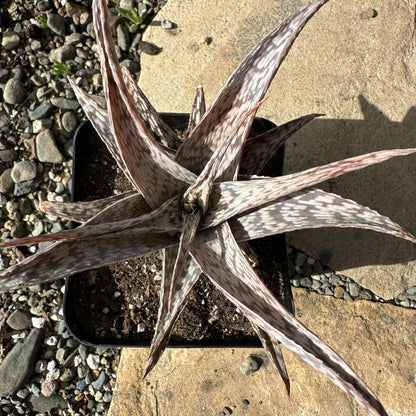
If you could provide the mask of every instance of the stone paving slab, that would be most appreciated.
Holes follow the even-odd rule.
[[[327,416],[359,416],[367,414],[331,382],[285,348],[284,355],[291,381],[292,405],[288,401],[278,376],[260,349],[168,349],[145,381],[140,380],[147,356],[148,349],[124,349],[118,371],[117,382],[108,416],[160,416],[175,415],[216,416],[231,409],[233,415],[268,416],[314,415]],[[415,370],[416,342],[415,311],[390,305],[364,301],[348,302],[295,289],[294,294],[297,317],[344,358],[379,397],[390,416],[416,416],[415,398],[416,394]],[[243,376],[239,369],[240,364],[251,354],[262,357],[265,361],[259,371],[249,376]]]
[[[292,172],[367,152],[388,148],[414,146],[416,142],[416,104],[415,3],[403,0],[353,0],[346,2],[332,0],[323,7],[302,32],[271,86],[267,99],[258,114],[278,123],[312,112],[321,112],[327,115],[309,125],[287,144],[286,173]],[[208,103],[212,100],[234,68],[261,37],[307,1],[293,0],[284,1],[266,0],[259,2],[248,0],[169,0],[158,16],[158,20],[169,19],[178,26],[172,32],[155,25],[146,32],[145,39],[164,49],[158,56],[143,56],[140,85],[159,111],[189,112],[195,88],[200,84],[204,86]],[[347,275],[385,299],[390,299],[416,284],[416,247],[395,238],[361,230],[338,230],[328,229],[297,232],[289,236],[290,243],[327,263],[334,269]],[[378,210],[391,217],[410,231],[416,234],[416,221],[414,210],[416,203],[416,155],[385,163],[329,182],[323,188]]]

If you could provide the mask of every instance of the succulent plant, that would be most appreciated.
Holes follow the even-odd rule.
[[[80,103],[121,169],[134,186],[135,191],[94,202],[74,203],[45,202],[41,204],[42,211],[83,222],[81,227],[52,234],[5,241],[0,246],[5,247],[48,241],[57,241],[43,251],[0,273],[0,292],[48,281],[122,260],[140,256],[164,248],[164,270],[158,319],[145,374],[153,368],[166,346],[174,324],[196,281],[203,274],[243,312],[251,323],[283,381],[288,395],[290,391],[289,379],[280,349],[280,342],[328,377],[373,415],[387,415],[378,399],[342,359],[303,325],[276,300],[251,267],[238,243],[266,236],[304,228],[333,227],[358,227],[391,234],[415,243],[416,239],[388,218],[350,200],[312,187],[318,183],[394,157],[415,153],[416,149],[386,150],[350,158],[289,175],[273,178],[256,176],[281,144],[300,128],[319,115],[313,114],[298,118],[258,136],[246,139],[255,115],[275,74],[297,36],[308,21],[328,0],[320,0],[305,6],[260,41],[236,69],[206,111],[202,87],[198,87],[192,108],[186,139],[180,138],[165,124],[126,70],[119,67],[110,29],[106,0],[93,0],[95,33],[99,51],[107,109],[103,109],[74,83],[70,81]]]

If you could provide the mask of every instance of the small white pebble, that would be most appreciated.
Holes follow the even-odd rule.
[[[45,319],[42,317],[32,317],[32,326],[39,329],[44,327],[45,323]]]
[[[82,364],[82,357],[80,355],[76,355],[78,356],[75,356],[74,361],[74,366],[77,367],[81,364]]]
[[[93,370],[95,370],[99,368],[100,362],[100,356],[95,354],[89,354],[87,357],[86,361],[88,366]]]
[[[57,362],[54,360],[52,360],[47,363],[47,369],[49,372],[53,371],[56,367],[57,366]]]
[[[110,311],[111,310],[107,307],[104,307],[102,310],[103,314],[108,314]]]
[[[47,367],[47,361],[45,360],[40,360],[36,362],[35,367],[35,372],[40,374],[41,373],[45,371]]]
[[[117,298],[121,296],[121,292],[119,291],[115,291],[113,295],[113,296]]]
[[[58,343],[58,338],[55,336],[53,335],[45,339],[45,343],[50,346],[56,346]]]

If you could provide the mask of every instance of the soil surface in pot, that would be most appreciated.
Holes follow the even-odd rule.
[[[126,345],[149,345],[153,335],[157,317],[162,269],[162,253],[158,252],[147,256],[117,263],[110,266],[81,273],[68,279],[66,291],[65,314],[68,326],[75,336],[86,342],[97,344]],[[203,275],[194,288],[187,303],[176,324],[169,345],[194,346],[255,346],[260,344],[249,322]],[[74,174],[75,187],[74,200],[92,200],[106,197],[132,189],[131,185],[118,168],[114,160],[95,132],[89,129],[89,133],[78,139],[83,141],[76,148],[76,152],[82,151],[82,154],[76,154]],[[291,294],[287,270],[285,236],[276,236],[250,242],[252,250],[250,257],[257,260],[255,269],[278,299],[290,307]],[[274,164],[282,162],[283,157],[282,153]]]

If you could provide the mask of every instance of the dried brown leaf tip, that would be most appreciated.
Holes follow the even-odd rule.
[[[279,343],[290,349],[329,378],[372,415],[387,415],[379,400],[347,364],[329,347],[306,328],[275,299],[250,265],[238,242],[304,228],[337,227],[365,228],[399,237],[415,243],[416,239],[387,217],[340,196],[312,188],[323,181],[396,157],[416,153],[416,149],[387,150],[354,157],[279,178],[256,177],[274,153],[291,135],[319,115],[311,114],[290,121],[259,136],[247,139],[256,112],[273,78],[296,38],[307,22],[328,0],[320,0],[303,7],[260,41],[232,74],[207,110],[202,87],[197,88],[185,139],[177,136],[163,121],[130,76],[119,67],[110,28],[106,0],[93,0],[93,11],[107,110],[101,108],[73,83],[74,90],[82,106],[122,171],[131,182],[136,191],[103,200],[84,203],[45,203],[40,207],[44,211],[83,222],[79,229],[60,232],[56,234],[3,242],[2,247],[52,240],[57,242],[45,250],[0,273],[0,292],[67,276],[80,271],[164,249],[164,273],[161,290],[159,314],[145,374],[149,372],[157,362],[168,342],[171,331],[196,281],[203,273],[247,316],[281,377],[288,396],[290,392],[289,380]]]

